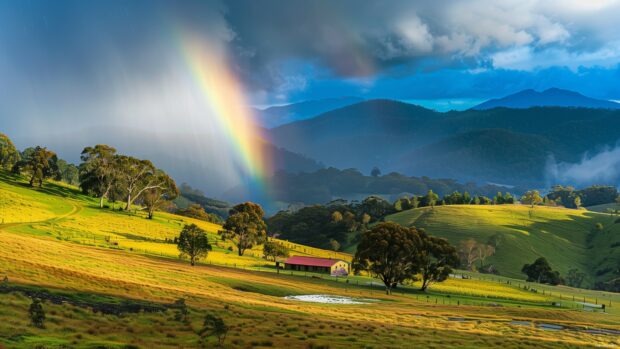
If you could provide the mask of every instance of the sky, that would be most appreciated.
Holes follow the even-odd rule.
[[[437,1],[275,0],[93,1],[0,0],[0,131],[10,134],[21,148],[43,138],[69,160],[76,160],[80,152],[60,149],[69,138],[81,145],[107,132],[122,140],[135,138],[132,128],[151,138],[164,138],[163,132],[174,132],[195,142],[179,151],[201,146],[206,158],[219,160],[224,173],[237,171],[238,163],[226,163],[228,150],[221,150],[228,140],[218,131],[217,111],[204,107],[209,93],[196,83],[195,57],[188,58],[189,43],[199,43],[206,55],[218,57],[219,66],[230,76],[242,97],[233,102],[257,106],[277,105],[306,100],[347,96],[399,99],[441,110],[464,109],[485,100],[531,88],[539,90],[555,87],[573,90],[594,98],[620,100],[620,32],[617,21],[620,16],[620,1],[612,0],[453,0]]]

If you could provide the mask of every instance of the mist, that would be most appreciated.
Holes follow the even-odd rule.
[[[558,184],[581,186],[594,185],[613,185],[617,186],[620,182],[620,144],[616,144],[613,148],[609,147],[593,155],[587,153],[583,155],[582,160],[577,163],[556,162],[554,158],[550,157],[547,164],[547,172],[548,180],[551,185]]]

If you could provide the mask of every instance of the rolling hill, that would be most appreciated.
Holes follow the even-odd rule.
[[[58,347],[85,348],[191,348],[217,345],[215,338],[201,338],[199,334],[206,314],[220,316],[230,328],[224,347],[237,348],[287,347],[295,348],[406,347],[416,346],[461,347],[465,346],[519,348],[613,347],[620,344],[613,331],[620,330],[620,308],[615,307],[620,298],[617,294],[532,284],[538,291],[525,290],[517,280],[503,278],[483,279],[475,275],[470,279],[453,279],[432,286],[427,294],[415,291],[416,284],[400,286],[395,295],[386,296],[376,280],[366,276],[349,276],[346,280],[302,272],[283,272],[276,274],[272,263],[260,258],[260,249],[256,248],[241,258],[228,249],[230,243],[217,239],[218,225],[160,212],[151,221],[139,210],[123,212],[97,208],[97,201],[83,195],[75,188],[58,183],[45,183],[42,189],[28,187],[24,178],[0,172],[0,294],[0,346],[9,348]],[[179,259],[175,246],[169,242],[186,223],[194,223],[206,230],[215,249],[194,267]],[[326,304],[301,302],[284,296],[319,294],[351,297],[366,304]],[[41,299],[46,316],[45,328],[36,328],[29,324],[28,311],[31,297]],[[350,256],[281,241],[292,249],[292,254],[345,258]],[[566,300],[572,296],[587,302],[603,301],[612,305],[607,314],[579,311],[580,303]],[[545,330],[539,326],[551,323],[565,330],[558,332]],[[186,318],[182,316],[181,297],[188,306]],[[465,320],[454,321],[455,314]]]
[[[263,127],[270,128],[276,127],[288,123],[308,119],[329,111],[357,103],[362,102],[363,98],[351,97],[342,97],[340,98],[334,98],[315,100],[304,101],[280,106],[274,106],[263,109],[256,109],[253,111],[256,115],[260,123]]]
[[[593,156],[602,151],[615,146],[620,132],[620,110],[558,107],[535,107],[527,109],[496,108],[485,110],[471,110],[440,113],[410,104],[387,100],[371,100],[328,112],[314,118],[281,126],[269,131],[270,141],[283,148],[308,156],[329,166],[340,168],[356,168],[367,173],[376,165],[385,173],[396,171],[406,175],[427,176],[435,178],[451,178],[462,181],[475,180],[479,183],[490,181],[514,185],[543,186],[556,179],[547,171],[550,159],[557,163],[575,164],[583,160],[585,155]],[[586,179],[572,178],[562,181],[573,181],[572,185],[605,184],[609,183],[589,183]],[[620,174],[613,174],[605,180],[620,184]],[[522,172],[525,165],[528,173]]]
[[[481,110],[490,109],[499,107],[510,108],[517,108],[521,109],[525,108],[550,106],[555,107],[568,107],[591,108],[614,109],[620,109],[620,103],[617,103],[605,100],[601,100],[588,97],[576,92],[557,88],[551,88],[541,92],[530,89],[525,90],[497,99],[492,99],[473,107],[472,109]]]
[[[501,241],[494,256],[487,261],[496,266],[501,275],[518,278],[525,277],[521,272],[522,266],[541,256],[547,258],[551,265],[565,276],[570,269],[575,268],[587,274],[586,283],[591,287],[598,283],[603,283],[617,278],[617,262],[620,257],[620,227],[615,216],[583,210],[547,207],[539,207],[531,208],[525,205],[497,205],[487,206],[465,205],[454,205],[408,210],[387,217],[386,220],[425,229],[431,234],[446,238],[456,246],[460,241],[472,238],[481,243],[487,243],[492,236],[499,236]],[[602,229],[597,229],[597,223],[602,224]]]

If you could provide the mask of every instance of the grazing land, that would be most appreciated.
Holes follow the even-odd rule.
[[[229,242],[219,240],[218,225],[160,212],[151,221],[140,211],[122,212],[98,208],[98,201],[81,194],[76,188],[56,183],[45,183],[41,189],[28,188],[23,178],[2,172],[0,183],[0,278],[6,277],[0,288],[0,348],[167,348],[212,346],[217,342],[212,337],[202,342],[198,333],[207,312],[218,314],[231,327],[223,347],[240,348],[281,347],[306,348],[498,347],[513,348],[535,347],[540,348],[617,347],[620,343],[620,306],[620,295],[608,293],[526,283],[516,279],[457,272],[470,278],[451,278],[442,284],[433,284],[426,294],[416,290],[416,284],[400,287],[390,296],[386,296],[379,282],[365,275],[340,278],[297,272],[276,272],[273,263],[261,258],[262,250],[256,247],[240,258]],[[214,250],[194,267],[179,257],[176,245],[170,243],[186,223],[195,223],[207,231]],[[350,297],[366,304],[331,304],[309,303],[283,298],[292,295],[328,295]],[[31,297],[41,298],[46,315],[45,328],[31,327],[28,314]],[[292,254],[351,259],[349,255],[288,243]],[[566,228],[578,221],[586,228],[593,212],[566,210]],[[175,319],[179,308],[172,303],[183,297],[189,307],[188,322]],[[546,219],[556,211],[536,207],[531,223]],[[584,309],[583,302],[607,304],[606,313]],[[405,214],[423,215],[425,210],[412,210],[393,217],[407,224]],[[562,327],[559,331],[548,330],[549,325]],[[434,209],[433,216],[450,206]],[[600,215],[606,225],[611,217]],[[562,240],[550,233],[552,242]],[[480,208],[502,210],[504,206]],[[509,220],[502,216],[496,220]]]
[[[496,266],[501,275],[517,278],[524,278],[521,269],[524,264],[533,262],[537,257],[545,257],[554,268],[564,275],[573,267],[586,274],[586,284],[592,286],[598,281],[608,281],[620,255],[620,226],[617,222],[619,216],[589,211],[554,207],[537,206],[533,208],[527,205],[453,205],[421,208],[404,211],[390,216],[385,219],[407,226],[414,226],[425,229],[431,234],[446,238],[455,245],[462,240],[472,238],[481,243],[486,243],[491,237],[500,237],[496,253],[485,262]]]

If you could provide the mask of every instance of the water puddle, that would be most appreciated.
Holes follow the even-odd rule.
[[[292,300],[315,303],[330,304],[367,304],[378,301],[373,299],[353,298],[344,296],[326,295],[298,295],[296,296],[288,296],[284,297],[285,299]]]

